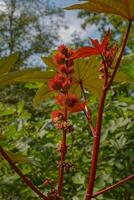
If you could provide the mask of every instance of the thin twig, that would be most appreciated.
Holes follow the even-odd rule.
[[[88,106],[85,106],[84,113],[88,121],[91,132],[93,136],[94,137],[95,137],[96,131],[93,124],[90,111],[89,110],[87,107]]]
[[[88,121],[90,129],[91,129],[91,134],[92,132],[93,138],[95,136],[96,132],[95,128],[93,124],[92,116],[91,112],[87,106],[85,106],[84,113]],[[82,82],[79,82],[81,89],[81,90],[83,94],[84,100],[86,101],[87,100],[85,94]]]
[[[0,147],[0,153],[9,164],[21,178],[27,185],[29,187],[42,199],[47,200],[49,199],[36,187],[28,177],[26,177],[18,167],[10,157],[2,147]]]
[[[121,185],[130,180],[134,179],[134,174],[131,175],[116,183],[110,186],[108,186],[108,187],[101,190],[92,195],[92,197],[96,197],[109,191],[110,190],[115,188]]]

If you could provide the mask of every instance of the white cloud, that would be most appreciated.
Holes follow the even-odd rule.
[[[88,41],[88,37],[92,37],[94,38],[98,37],[98,33],[97,28],[95,25],[91,26],[88,26],[84,31],[81,27],[82,22],[83,24],[83,19],[78,18],[77,16],[78,12],[76,11],[66,11],[65,14],[64,24],[68,26],[68,29],[66,29],[63,27],[60,28],[59,31],[60,38],[63,43],[70,43],[72,39],[72,34],[74,33],[78,33],[81,39],[86,39],[86,37]]]
[[[0,0],[0,11],[4,12],[3,11],[5,12],[6,10],[6,6],[5,2],[4,2]]]

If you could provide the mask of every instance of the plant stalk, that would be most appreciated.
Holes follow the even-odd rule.
[[[102,123],[103,114],[104,106],[106,95],[108,90],[111,85],[116,73],[122,57],[127,41],[131,26],[132,22],[133,21],[130,21],[128,27],[123,43],[121,52],[120,53],[119,57],[115,66],[113,73],[109,82],[108,84],[108,78],[109,77],[105,76],[103,88],[102,95],[100,100],[98,112],[98,116],[96,130],[96,134],[94,138],[94,142],[93,151],[91,167],[90,171],[88,184],[87,191],[86,195],[85,200],[90,200],[92,199],[92,195],[95,181],[96,172],[97,168],[97,164],[99,151],[100,142],[100,138]]]
[[[21,178],[25,183],[25,184],[33,190],[41,199],[48,200],[48,198],[36,187],[28,177],[26,177],[18,167],[10,157],[2,147],[0,147],[0,153],[9,164]]]
[[[134,174],[131,175],[116,183],[110,186],[108,186],[108,187],[101,190],[92,195],[92,197],[96,197],[109,191],[110,190],[120,186],[121,185],[125,183],[130,180],[134,179]]]
[[[95,180],[97,165],[98,155],[99,151],[100,139],[101,128],[103,112],[104,104],[106,96],[107,89],[103,89],[103,91],[99,106],[98,115],[97,125],[96,130],[96,134],[94,138],[94,145],[93,149],[92,162],[90,172],[88,184],[88,187],[85,200],[90,200],[92,197],[93,189]]]
[[[64,174],[64,164],[65,156],[67,151],[66,138],[66,134],[67,134],[65,130],[64,129],[62,133],[62,137],[61,150],[60,148],[61,154],[61,158],[59,164],[59,169],[58,184],[58,194],[61,195],[63,186]],[[67,109],[65,106],[65,110],[64,114],[65,118],[65,122],[67,122]]]

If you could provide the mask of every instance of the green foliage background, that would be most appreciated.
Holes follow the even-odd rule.
[[[11,157],[15,160],[17,164],[27,176],[31,178],[34,183],[39,186],[40,189],[46,193],[52,189],[43,185],[43,181],[48,178],[53,178],[56,183],[58,170],[57,166],[60,155],[57,148],[61,138],[61,133],[56,133],[55,129],[51,121],[50,116],[51,110],[57,109],[53,99],[46,100],[39,106],[35,109],[32,105],[32,100],[36,92],[39,84],[27,83],[26,84],[12,85],[9,87],[0,87],[0,145],[5,148]],[[122,84],[113,86],[108,94],[105,107],[101,143],[101,148],[98,165],[95,191],[107,186],[133,173],[134,159],[134,140],[133,136],[134,124],[134,88],[132,84]],[[93,140],[85,118],[83,113],[78,113],[80,114],[70,116],[70,119],[74,125],[74,132],[67,137],[69,147],[67,155],[66,162],[72,163],[73,167],[70,171],[66,171],[65,176],[63,196],[65,197],[65,200],[83,200],[85,193],[91,160]],[[0,200],[29,200],[39,199],[32,191],[23,184],[17,174],[16,174],[2,157],[0,157]],[[99,200],[134,200],[134,183],[131,181],[122,186],[96,198]],[[90,94],[88,94],[89,98],[88,106],[92,109],[94,122],[96,121],[98,104],[98,100]],[[134,78],[133,64],[132,59],[129,60],[125,64],[124,72],[127,72]],[[103,24],[98,24],[98,26],[102,31],[107,24],[106,21],[102,19]],[[133,53],[133,40],[129,40],[129,47]],[[122,30],[122,24],[118,27],[118,31]],[[96,15],[91,17],[96,21]],[[112,23],[110,18],[108,18],[108,23]],[[98,14],[97,20],[101,18]],[[133,30],[130,36],[133,37]],[[116,19],[113,23],[117,23]]]

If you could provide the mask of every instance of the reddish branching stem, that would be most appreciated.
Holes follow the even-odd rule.
[[[62,135],[61,151],[61,159],[59,163],[59,169],[58,184],[58,194],[61,195],[62,190],[63,186],[64,172],[64,164],[65,156],[67,151],[66,138],[66,134],[67,134],[65,130],[63,130]],[[67,122],[67,109],[65,106],[65,114],[64,112],[65,118],[65,122]]]
[[[103,111],[104,105],[106,94],[106,89],[104,89],[102,95],[99,106],[98,115],[97,125],[96,130],[96,134],[94,138],[94,144],[93,151],[92,160],[90,172],[88,184],[88,187],[86,196],[86,200],[90,200],[92,198],[92,194],[95,180],[97,165],[98,155],[99,151],[100,139],[101,127],[102,121]]]
[[[20,177],[28,187],[32,189],[41,199],[48,200],[48,198],[36,187],[28,177],[26,177],[18,167],[10,157],[2,147],[0,147],[0,153],[3,157],[15,171]]]
[[[108,187],[101,190],[93,194],[92,197],[96,197],[109,191],[110,190],[120,186],[121,185],[133,179],[134,179],[134,174],[131,175],[116,183],[110,186],[108,186]]]
[[[103,113],[105,100],[107,92],[107,91],[111,85],[116,73],[122,57],[127,41],[131,26],[132,22],[130,20],[129,24],[124,40],[122,47],[122,49],[116,64],[112,75],[110,80],[108,84],[108,75],[106,70],[105,73],[104,82],[103,86],[102,95],[100,99],[99,107],[98,111],[98,115],[96,129],[96,134],[94,138],[94,143],[92,159],[91,167],[90,171],[89,178],[85,200],[90,200],[92,199],[92,195],[95,181],[97,166],[98,157],[99,151],[100,142],[100,138],[102,123]]]

